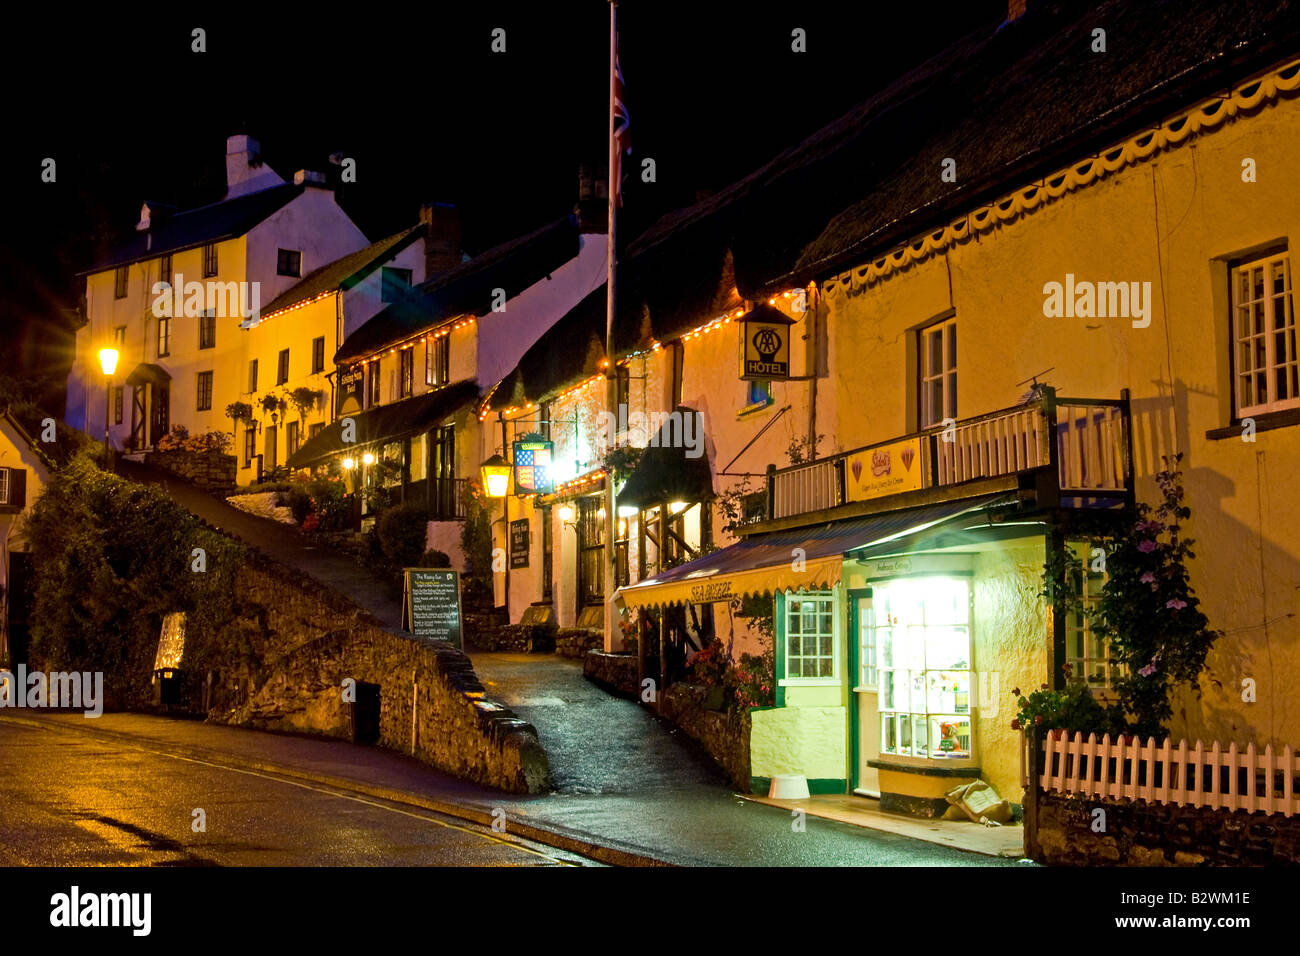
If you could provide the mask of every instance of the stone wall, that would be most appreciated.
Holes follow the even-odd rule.
[[[513,793],[546,792],[550,787],[548,763],[534,728],[503,705],[488,700],[466,654],[446,643],[417,639],[390,630],[342,596],[255,553],[237,572],[237,593],[242,615],[218,639],[246,648],[243,672],[219,674],[209,719],[258,729],[309,733],[352,739],[354,705],[343,700],[344,679],[379,686],[379,745],[409,754],[450,774]]]
[[[748,712],[741,714],[709,710],[705,706],[707,687],[680,683],[671,686],[659,696],[659,714],[682,729],[692,738],[701,743],[717,763],[727,774],[733,786],[746,793],[751,790],[750,745],[750,716]]]
[[[1130,800],[1088,799],[1056,793],[1039,793],[1036,834],[1026,832],[1027,851],[1036,861],[1056,865],[1085,866],[1300,866],[1300,817],[1246,813]],[[1102,821],[1094,811],[1104,809],[1104,832],[1093,831]]]
[[[472,631],[466,628],[466,643],[481,651],[528,653],[548,653],[555,650],[556,632],[554,625],[539,625],[517,624],[486,626],[481,624]]]
[[[598,651],[590,651],[583,659],[584,676],[613,693],[634,699],[638,696],[637,675],[638,661],[636,655],[609,653]]]
[[[160,468],[179,476],[208,491],[226,492],[236,487],[236,470],[237,464],[235,456],[216,453],[202,453],[183,450],[174,450],[163,452],[149,452],[144,455],[144,464]]]
[[[555,638],[555,650],[557,654],[568,658],[583,659],[588,651],[601,648],[603,644],[603,633],[594,631],[584,628],[565,628],[559,630]]]

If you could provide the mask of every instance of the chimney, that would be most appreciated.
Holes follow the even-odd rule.
[[[1026,13],[1028,0],[1008,0],[1008,9],[1007,22],[1015,21],[1021,17]]]
[[[589,164],[581,164],[579,170],[579,193],[578,202],[574,209],[581,233],[606,233],[608,218],[608,195],[605,177],[596,175]]]
[[[294,175],[293,181],[295,185],[303,185],[314,186],[320,188],[328,188],[325,174],[323,173],[304,169],[296,171]]]
[[[462,262],[461,233],[461,224],[459,211],[455,205],[444,203],[423,204],[420,210],[420,223],[425,227],[425,279],[430,279],[447,272]]]
[[[230,199],[282,184],[284,180],[261,160],[260,143],[249,135],[241,134],[227,137],[226,159],[227,185],[226,199]]]
[[[176,207],[152,201],[147,201],[142,204],[140,219],[135,227],[137,231],[149,231],[161,225]]]

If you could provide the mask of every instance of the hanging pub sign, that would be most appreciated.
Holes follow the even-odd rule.
[[[358,364],[350,367],[340,373],[338,378],[339,398],[338,410],[340,415],[363,410],[363,394],[364,382],[363,367]]]
[[[790,348],[791,328],[795,321],[770,305],[762,304],[744,315],[740,320],[742,343],[742,361],[741,378],[745,380],[761,380],[786,379],[790,377]]]
[[[514,472],[516,496],[524,496],[532,494],[550,494],[553,490],[553,443],[537,434],[529,434],[514,443]]]

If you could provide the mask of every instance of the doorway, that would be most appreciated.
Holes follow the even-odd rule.
[[[851,724],[851,790],[855,794],[880,798],[879,771],[868,764],[879,757],[880,746],[879,719],[879,680],[877,666],[877,640],[878,630],[873,611],[873,588],[850,589],[847,593],[849,614],[850,673],[852,677]]]
[[[378,743],[380,736],[380,720],[381,704],[380,685],[358,681],[355,688],[356,698],[352,708],[352,725],[353,739],[355,743],[370,745]]]

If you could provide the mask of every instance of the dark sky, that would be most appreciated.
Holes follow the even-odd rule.
[[[609,5],[603,0],[522,3],[430,3],[406,10],[385,4],[293,5],[297,13],[267,19],[260,5],[239,4],[243,18],[216,12],[123,13],[94,23],[53,4],[38,6],[23,30],[7,30],[0,40],[0,75],[10,107],[3,162],[11,215],[0,239],[0,344],[33,373],[60,361],[42,333],[60,306],[77,307],[82,292],[74,275],[117,233],[130,232],[144,198],[190,207],[223,197],[225,136],[246,131],[261,139],[265,160],[286,179],[298,168],[326,169],[328,154],[339,150],[357,159],[357,181],[343,196],[344,206],[373,239],[413,223],[422,201],[454,202],[462,211],[467,252],[478,252],[569,211],[576,197],[579,162],[605,163]],[[636,164],[649,155],[657,162],[657,183],[631,185],[620,227],[628,237],[662,214],[732,182],[864,99],[875,89],[975,26],[999,23],[1006,2],[981,0],[895,4],[625,0],[620,5],[621,50]],[[192,53],[190,31],[197,26],[207,30],[207,53]],[[41,160],[57,159],[57,183],[40,182]],[[807,30],[807,53],[791,51],[791,30]],[[491,30],[506,30],[506,53],[491,52]]]

